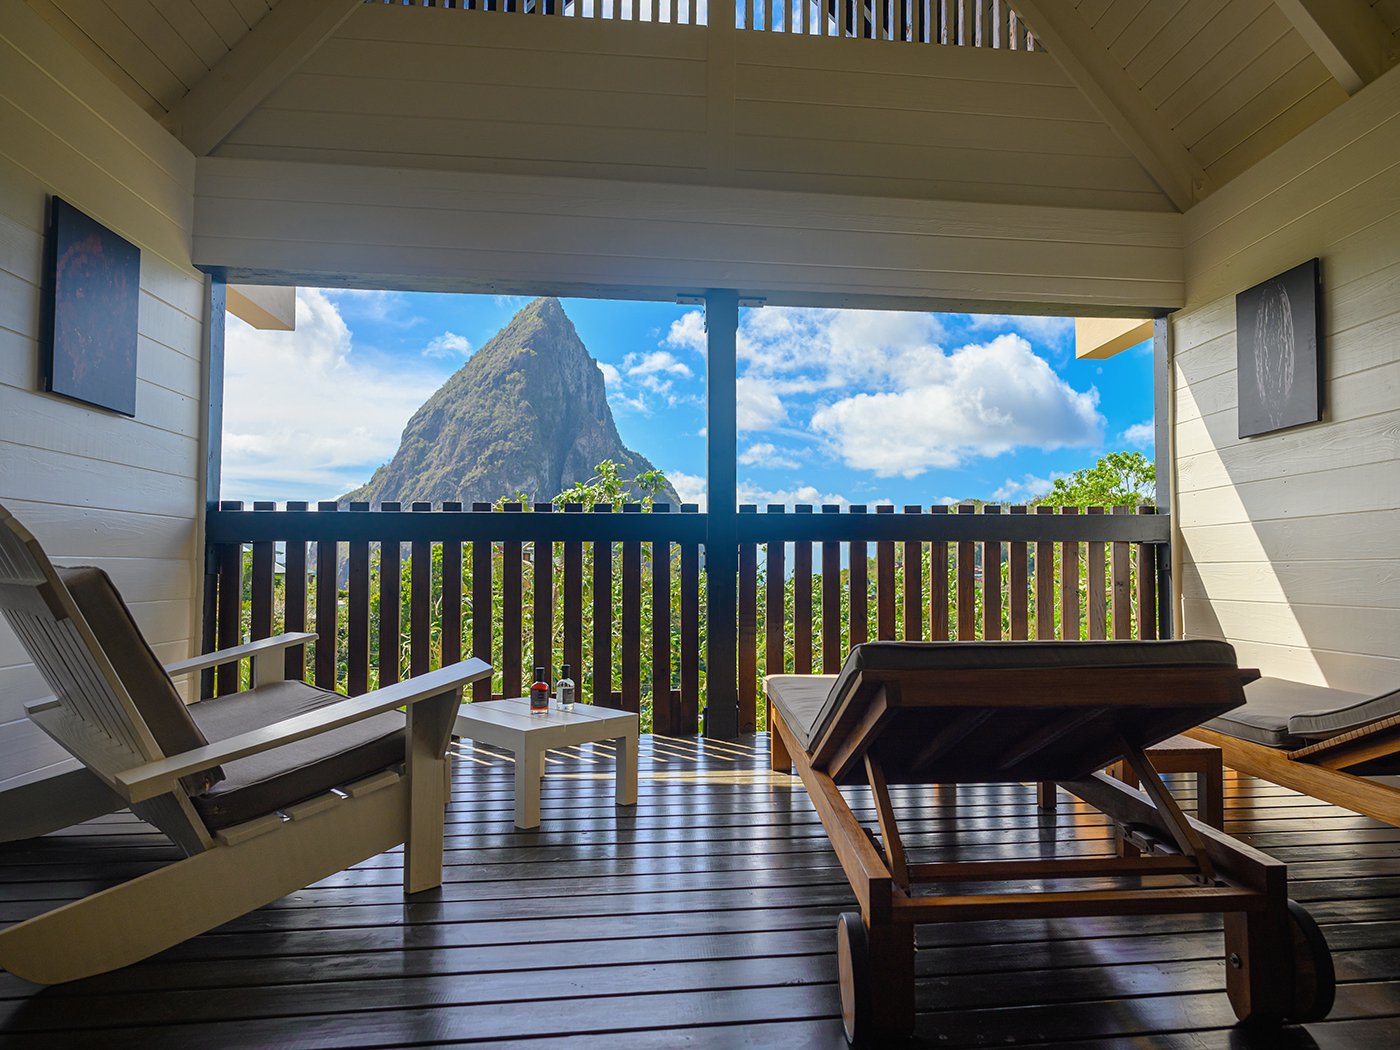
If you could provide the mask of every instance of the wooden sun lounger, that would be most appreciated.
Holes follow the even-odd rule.
[[[1246,706],[1190,731],[1188,736],[1221,747],[1226,766],[1400,827],[1400,788],[1373,777],[1400,775],[1400,690],[1368,695],[1273,678],[1261,678],[1245,687]]]
[[[1238,1018],[1269,1023],[1320,1019],[1331,1009],[1335,983],[1327,944],[1306,911],[1288,899],[1285,865],[1183,814],[1144,754],[1145,748],[1243,703],[1243,684],[1257,673],[1237,668],[1232,648],[1218,642],[998,643],[885,643],[856,646],[839,676],[771,676],[767,678],[773,769],[796,768],[813,802],[861,908],[838,919],[838,955],[843,1015],[848,1037],[857,1045],[908,1033],[914,1026],[914,925],[996,919],[1222,912],[1225,924],[1226,990]],[[895,784],[1054,782],[1109,816],[1140,855],[963,862],[915,862],[902,844],[889,788]],[[938,883],[1125,877],[1123,887],[989,893],[938,892]],[[840,790],[841,785],[869,783],[877,816],[878,836],[860,824]],[[1125,758],[1145,788],[1135,790],[1100,771]],[[1137,876],[1179,876],[1178,885],[1142,885]]]

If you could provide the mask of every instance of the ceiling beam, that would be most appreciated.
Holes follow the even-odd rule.
[[[280,0],[170,111],[162,122],[197,156],[207,155],[260,103],[319,48],[362,5],[362,0]]]
[[[1016,0],[1015,9],[1037,38],[1180,211],[1186,211],[1208,192],[1207,174],[1094,33],[1093,29],[1071,4],[1053,0]]]
[[[1400,56],[1395,39],[1371,5],[1364,0],[1275,0],[1276,4],[1335,79],[1349,95],[1353,95],[1395,65]]]

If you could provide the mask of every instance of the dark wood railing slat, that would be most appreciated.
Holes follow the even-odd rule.
[[[230,648],[241,644],[242,562],[242,545],[231,543],[219,546],[217,555],[218,577],[218,619],[215,645],[220,649]],[[236,661],[219,665],[215,677],[216,693],[221,696],[237,692],[240,686],[240,667]]]
[[[378,673],[381,686],[393,684],[401,679],[402,594],[401,590],[402,568],[402,549],[399,543],[391,540],[380,542],[380,603],[378,649]],[[381,505],[384,511],[398,511],[399,503],[386,503]]]
[[[924,582],[922,552],[923,546],[920,541],[904,541],[902,553],[904,569],[904,580],[903,637],[907,640],[923,640],[923,586]],[[922,506],[908,505],[903,508],[904,515],[922,514]]]
[[[1001,640],[1003,636],[1003,594],[1001,568],[1003,560],[1002,543],[998,540],[982,542],[983,620],[983,640]],[[1000,515],[1001,509],[999,505],[992,504],[982,507],[983,515]]]
[[[738,692],[740,733],[754,732],[757,721],[757,544],[745,543],[738,546]],[[753,513],[747,509],[741,508],[741,512]]]
[[[275,543],[270,540],[252,543],[251,581],[250,640],[257,640],[269,637],[273,634],[273,598],[275,582]],[[276,511],[276,503],[259,501],[253,504],[254,512]]]
[[[1060,545],[1061,575],[1060,609],[1061,613],[1061,639],[1077,641],[1080,637],[1081,613],[1080,590],[1080,546],[1078,542],[1062,541]],[[1078,507],[1061,507],[1060,515],[1078,515]]]
[[[315,683],[320,688],[335,689],[337,684],[338,612],[338,596],[339,546],[335,534],[336,525],[333,520],[327,520],[317,546],[316,610]],[[338,510],[337,503],[331,501],[318,503],[317,517],[324,515],[328,518]]]
[[[462,653],[463,621],[463,560],[462,543],[458,538],[442,542],[441,606],[441,665],[446,666],[460,661]],[[463,510],[461,502],[446,502],[441,506],[444,513],[459,513]]]
[[[1029,635],[1029,611],[1028,547],[1024,541],[1014,541],[1009,544],[1008,555],[1008,586],[1009,637],[1013,640],[1026,640]],[[1024,515],[1028,509],[1023,505],[1016,505],[1008,508],[1011,515]]]
[[[1156,544],[1137,543],[1137,555],[1138,639],[1155,641],[1159,636],[1157,621],[1156,565],[1157,549]],[[1149,506],[1138,507],[1139,514],[1152,514],[1155,510]]]
[[[1103,541],[1088,541],[1086,555],[1088,636],[1090,640],[1104,640],[1107,636],[1106,549]],[[1104,507],[1087,507],[1088,515],[1103,515]]]
[[[782,674],[786,672],[785,653],[785,543],[778,541],[771,541],[766,544],[765,563],[765,675]],[[774,513],[774,508],[770,506],[769,513]]]
[[[1055,566],[1054,543],[1047,540],[1038,540],[1035,545],[1036,640],[1050,640],[1055,638]],[[1054,507],[1040,506],[1036,508],[1037,515],[1054,515]]]
[[[358,539],[350,541],[348,549],[347,589],[347,691],[352,697],[368,692],[370,643],[370,576],[369,565],[370,545],[367,540]],[[351,513],[369,513],[370,504],[366,502],[355,502],[350,504]]]
[[[432,559],[433,542],[426,539],[415,539],[410,546],[411,571],[410,580],[410,675],[417,676],[427,673],[431,668]],[[429,513],[432,509],[432,503],[421,501],[412,503],[411,511],[415,513]]]
[[[554,577],[554,557],[553,542],[546,540],[537,540],[531,545],[532,605],[532,666],[545,667],[547,680],[552,683],[556,680],[559,669],[556,664],[553,641]],[[552,512],[552,505],[538,503],[533,510],[537,514]]]
[[[876,542],[876,607],[877,640],[894,640],[896,636],[896,586],[895,545],[893,541],[881,540]],[[888,505],[880,505],[876,507],[876,515],[893,514],[894,508]]]
[[[494,663],[493,650],[493,630],[495,618],[493,608],[493,545],[489,540],[477,539],[471,543],[471,585],[472,655],[489,664]],[[472,684],[472,699],[478,701],[489,700],[492,694],[493,680],[488,677]],[[471,510],[475,513],[490,512],[490,504],[474,503]]]
[[[794,546],[793,569],[793,645],[795,674],[810,674],[813,668],[813,614],[812,543],[808,541],[795,541]],[[798,514],[811,514],[811,505],[798,505],[795,509]]]

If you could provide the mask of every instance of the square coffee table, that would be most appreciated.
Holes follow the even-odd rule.
[[[547,713],[531,714],[527,697],[462,704],[454,726],[455,735],[512,751],[515,757],[515,826],[522,829],[534,829],[540,825],[541,783],[544,753],[551,749],[611,739],[616,743],[617,758],[615,796],[617,806],[637,804],[639,717],[634,713],[579,703],[569,713],[551,706]]]

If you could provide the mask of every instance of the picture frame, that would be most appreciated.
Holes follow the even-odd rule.
[[[1324,351],[1320,309],[1320,258],[1313,258],[1236,295],[1236,323],[1239,438],[1254,437],[1322,420],[1324,410]]]
[[[137,247],[63,199],[52,197],[47,249],[45,315],[45,337],[41,342],[41,377],[45,391],[131,417],[136,414],[140,252]]]

